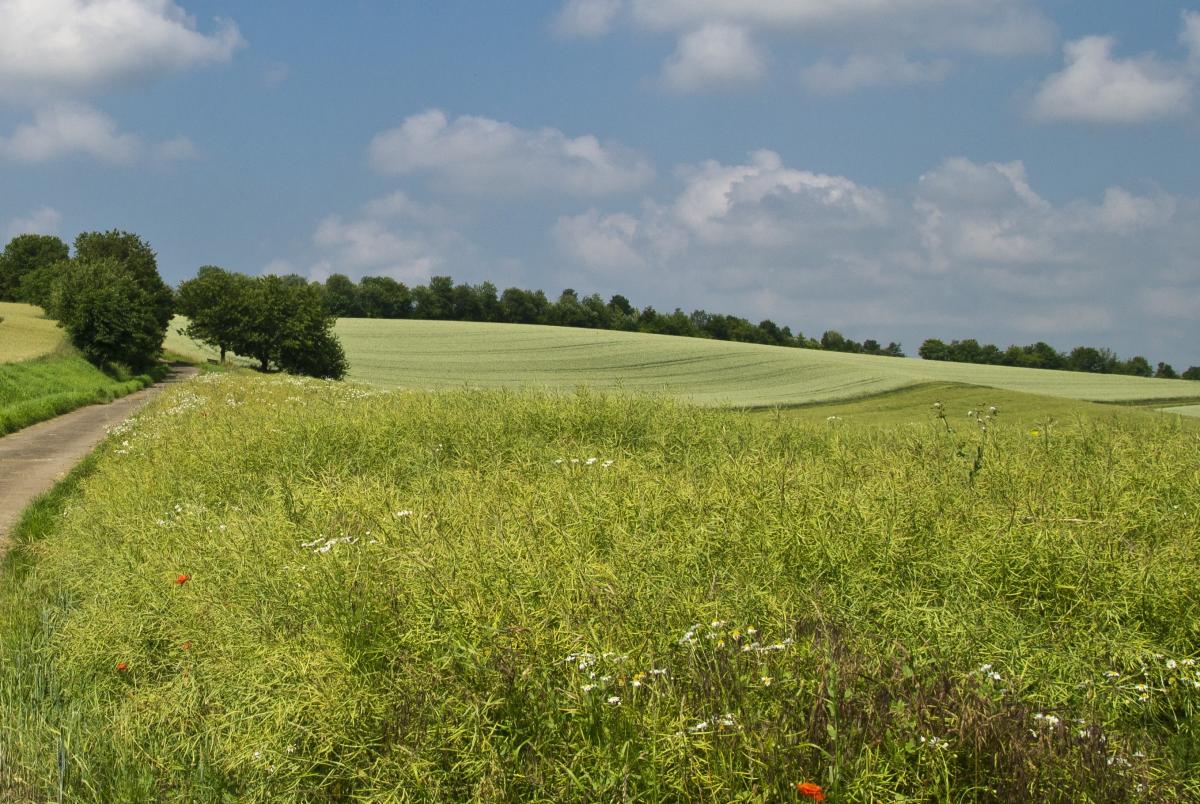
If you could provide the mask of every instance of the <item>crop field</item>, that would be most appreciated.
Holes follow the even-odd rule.
[[[1193,800],[1200,795],[1200,543],[1200,436],[1175,417],[1131,414],[1064,430],[1033,428],[990,412],[887,429],[780,414],[744,414],[627,395],[456,390],[431,393],[235,373],[207,375],[171,389],[112,435],[84,473],[27,517],[0,580],[0,798],[99,801],[228,800],[795,801],[798,782],[821,786],[830,801],[1075,801]]]
[[[408,320],[340,319],[336,330],[350,362],[350,379],[383,387],[415,389],[512,388],[571,390],[582,387],[605,391],[666,396],[706,406],[751,408],[802,405],[857,399],[931,383],[967,384],[1071,400],[1183,403],[1200,400],[1200,383],[890,358],[646,334],[542,326]],[[216,357],[216,351],[177,334],[187,319],[175,318],[165,346],[172,352],[199,360]]]
[[[18,362],[48,355],[60,350],[67,344],[63,332],[54,321],[44,318],[41,309],[30,305],[0,302],[0,351],[0,364]]]
[[[475,387],[591,388],[667,395],[710,406],[760,407],[852,399],[928,382],[966,383],[1031,394],[1083,400],[1110,401],[1200,398],[1200,383],[911,360],[632,333],[533,326],[445,322],[342,319],[336,328],[349,358],[352,379],[383,386],[425,389]]]

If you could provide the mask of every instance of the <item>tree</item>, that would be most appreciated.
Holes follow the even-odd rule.
[[[1192,366],[1182,373],[1181,378],[1187,380],[1191,380],[1195,381],[1200,380],[1200,366]]]
[[[918,349],[918,354],[920,358],[933,361],[944,361],[949,360],[949,351],[947,345],[939,339],[933,338],[925,340]]]
[[[200,268],[196,277],[181,284],[176,295],[178,311],[190,320],[183,332],[187,336],[218,349],[222,363],[234,343],[245,338],[247,328],[253,325],[253,314],[249,307],[252,280],[245,275],[228,272],[214,265]]]
[[[75,240],[76,261],[89,262],[111,259],[121,264],[134,281],[138,283],[145,293],[156,320],[165,333],[173,315],[174,294],[158,273],[156,255],[147,243],[135,234],[114,230],[106,232],[83,232]]]
[[[1171,379],[1177,379],[1180,377],[1169,363],[1159,362],[1154,375],[1156,378]]]
[[[1135,376],[1150,377],[1153,375],[1153,370],[1148,360],[1143,356],[1138,355],[1126,360],[1117,367],[1117,373]]]
[[[360,307],[360,314],[369,318],[398,319],[410,317],[412,307],[412,296],[407,286],[389,277],[368,276],[362,279],[358,289],[358,299]]]
[[[62,263],[69,259],[69,250],[67,245],[57,237],[46,235],[25,234],[14,237],[0,254],[0,301],[29,301],[21,296],[22,282],[29,273]]]
[[[362,313],[359,302],[358,290],[353,281],[343,274],[333,274],[325,281],[326,303],[329,313],[335,317],[359,317]]]
[[[244,288],[245,310],[249,313],[252,323],[237,328],[232,345],[234,351],[257,358],[261,371],[269,371],[273,366],[289,372],[339,380],[347,370],[344,353],[332,330],[337,319],[327,313],[324,294],[319,286],[291,281],[285,277],[269,275],[254,279]]]
[[[59,262],[38,267],[24,274],[15,297],[20,301],[42,307],[49,317],[57,318],[52,309],[56,289],[59,283],[71,269],[73,264],[70,260],[64,260]]]
[[[120,362],[137,372],[151,366],[161,350],[166,330],[156,314],[155,301],[122,262],[112,258],[103,258],[76,262],[62,278],[56,291],[55,314],[74,346],[90,361],[99,366]]]

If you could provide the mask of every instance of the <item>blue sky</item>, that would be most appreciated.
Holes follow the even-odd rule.
[[[469,281],[628,295],[637,304],[706,309],[775,320],[811,335],[834,327],[855,338],[900,339],[912,353],[925,337],[1101,345],[1186,367],[1200,359],[1200,3],[1091,0],[547,0],[543,2],[224,2],[208,0],[0,0],[0,236],[34,229],[72,238],[78,231],[115,227],[138,232],[156,247],[165,279],[177,283],[207,263],[247,272],[386,274],[413,284],[438,273]]]

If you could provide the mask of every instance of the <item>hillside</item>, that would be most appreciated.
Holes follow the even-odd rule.
[[[710,406],[783,406],[855,398],[929,382],[966,383],[1046,396],[1097,401],[1200,399],[1200,383],[889,358],[632,333],[533,326],[447,322],[342,319],[337,329],[351,363],[351,379],[388,387],[441,388],[466,386],[572,388],[579,386],[666,394]]]
[[[25,304],[0,302],[0,351],[0,363],[18,362],[51,354],[66,345],[65,335],[54,321],[44,318],[40,308]]]

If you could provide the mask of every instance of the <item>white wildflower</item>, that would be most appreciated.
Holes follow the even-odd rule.
[[[621,697],[613,695],[615,696],[610,696],[607,700],[607,704],[614,706],[619,706],[621,702]]]

